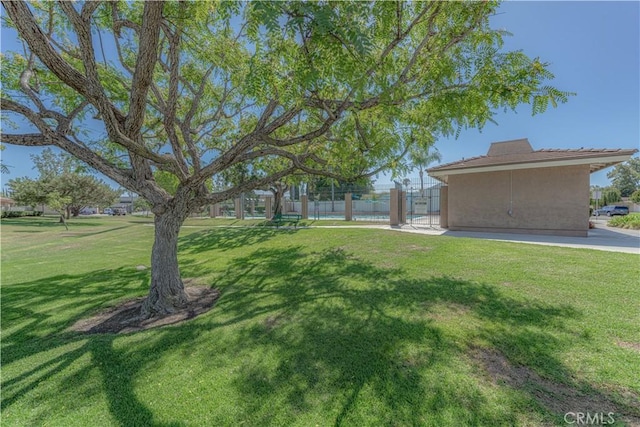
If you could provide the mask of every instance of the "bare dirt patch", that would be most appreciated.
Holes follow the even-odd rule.
[[[427,315],[432,319],[440,321],[444,321],[458,318],[465,315],[470,311],[469,307],[461,304],[455,303],[447,303],[446,305],[442,304],[438,304],[433,306],[429,306],[425,305],[425,309],[428,311]]]
[[[220,294],[218,290],[203,286],[188,286],[184,288],[188,296],[188,302],[185,307],[171,314],[144,319],[139,314],[144,297],[135,298],[124,302],[99,313],[89,318],[78,321],[69,329],[73,331],[91,334],[106,333],[129,333],[182,322],[193,318],[210,310],[214,305]]]
[[[629,349],[634,350],[640,352],[640,343],[632,342],[618,341],[617,344],[618,346]]]
[[[640,426],[640,409],[637,405],[637,397],[631,393],[618,397],[625,402],[614,402],[612,397],[593,389],[586,391],[568,385],[543,378],[527,366],[518,366],[511,364],[505,356],[495,350],[483,349],[475,349],[472,357],[481,365],[495,383],[502,384],[527,392],[542,406],[551,412],[562,416],[568,412],[595,413],[614,413],[616,421],[624,421],[632,426]]]
[[[427,252],[432,250],[433,249],[432,247],[428,247],[416,245],[410,245],[406,246],[406,249],[410,251]]]

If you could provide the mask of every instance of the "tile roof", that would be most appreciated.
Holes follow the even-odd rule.
[[[544,149],[527,151],[528,142],[526,139],[492,144],[488,154],[465,159],[433,167],[427,170],[428,174],[446,175],[445,171],[460,172],[465,169],[486,168],[513,165],[536,167],[543,163],[547,166],[552,166],[551,162],[562,162],[573,161],[577,164],[591,164],[591,173],[620,162],[619,158],[626,156],[630,157],[639,150],[635,149],[596,149],[592,148],[570,149]]]

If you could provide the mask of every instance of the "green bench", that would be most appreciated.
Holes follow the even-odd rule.
[[[276,214],[271,220],[271,222],[275,224],[278,227],[283,224],[286,223],[293,223],[296,228],[298,223],[302,218],[302,216],[298,214]]]

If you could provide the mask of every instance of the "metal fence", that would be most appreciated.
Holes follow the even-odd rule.
[[[440,226],[440,196],[442,183],[430,177],[424,177],[423,179],[405,180],[402,183],[406,206],[406,223],[411,225],[420,226],[432,227],[436,228]]]
[[[327,187],[308,189],[296,187],[285,193],[283,200],[283,212],[288,213],[296,213],[300,214],[304,213],[303,203],[307,203],[306,210],[309,220],[344,220],[348,213],[346,204],[347,194],[351,194],[351,219],[355,221],[368,221],[389,223],[391,214],[391,189],[402,191],[399,206],[401,222],[418,227],[440,227],[440,191],[442,183],[428,176],[421,179],[407,179],[389,184],[377,184],[366,188],[358,187],[343,188]],[[266,217],[266,197],[272,197],[270,192],[258,194],[254,193],[242,195],[239,199],[226,201],[215,206],[213,214],[217,217],[238,218],[237,212],[238,208],[245,219]]]

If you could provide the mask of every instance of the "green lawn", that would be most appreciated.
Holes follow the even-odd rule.
[[[85,335],[67,330],[76,321],[125,299],[146,294],[150,271],[135,268],[148,263],[153,232],[149,218],[107,217],[70,220],[68,232],[51,218],[2,219],[2,288],[1,292],[2,426],[367,426],[562,425],[565,412],[611,413],[619,424],[640,422],[640,312],[639,259],[638,255],[436,236],[427,236],[372,229],[277,229],[254,223],[252,227],[212,227],[245,224],[229,220],[189,220],[180,237],[180,259],[183,277],[221,289],[221,296],[213,310],[187,323],[125,335]]]

